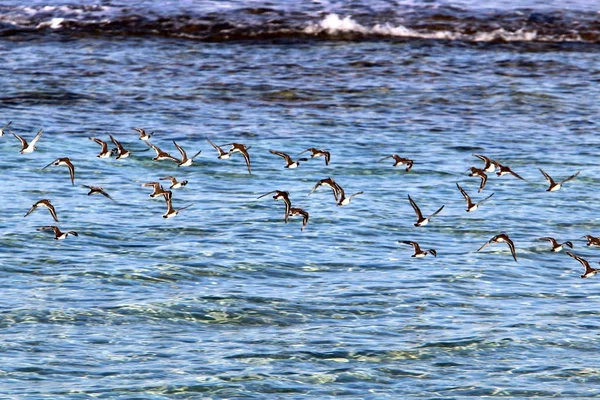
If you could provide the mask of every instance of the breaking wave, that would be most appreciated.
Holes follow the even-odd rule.
[[[0,37],[10,37],[22,35],[46,35],[97,36],[113,35],[130,36],[162,36],[211,41],[298,39],[339,40],[374,40],[381,39],[462,41],[469,42],[566,42],[600,43],[600,16],[597,12],[585,11],[553,11],[545,13],[524,10],[476,12],[453,7],[417,8],[400,8],[370,13],[359,12],[354,15],[318,12],[292,12],[270,8],[242,8],[234,10],[200,13],[164,14],[97,5],[91,6],[67,5],[60,6],[18,7],[0,6]]]

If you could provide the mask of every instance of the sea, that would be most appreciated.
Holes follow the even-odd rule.
[[[589,0],[380,0],[246,1],[6,0],[0,2],[0,157],[0,399],[349,399],[600,398],[600,275],[582,279],[585,262],[600,269],[600,248],[588,245],[584,235],[600,236],[600,3]],[[190,167],[153,159],[156,154],[134,129],[154,132],[148,142],[178,158],[177,143],[191,156],[201,151]],[[484,189],[469,169],[485,167],[478,154],[496,161],[519,175],[489,173]],[[150,197],[152,181],[169,191],[168,175],[188,182],[169,197],[177,215],[168,219],[166,196]],[[132,153],[127,157],[97,158],[101,148],[91,137],[115,147],[111,137]],[[209,140],[229,151],[233,142],[247,147],[251,174],[240,151],[221,160]],[[278,191],[287,192],[292,206],[310,214],[303,230],[303,216],[286,216],[285,202],[273,200]],[[332,189],[318,183],[332,178],[352,201],[339,206]],[[410,195],[425,217],[444,207],[426,226],[418,226]],[[43,128],[34,152],[21,154],[20,136],[29,142]],[[25,215],[42,198],[54,205],[59,223],[42,206]],[[410,240],[437,253],[414,258]],[[489,198],[471,213],[457,183],[476,202]],[[295,170],[271,150],[287,153],[294,160],[305,158]],[[504,233],[514,242],[516,262],[507,244],[491,240]],[[558,182],[577,175],[552,192],[542,170]],[[546,236],[573,245],[555,253]],[[66,165],[54,165],[67,156],[75,167],[73,184]],[[310,147],[330,152],[330,163],[311,154]],[[412,168],[395,164],[392,154],[414,161]],[[56,241],[51,225],[71,235]],[[100,186],[110,197],[94,194],[85,186]]]

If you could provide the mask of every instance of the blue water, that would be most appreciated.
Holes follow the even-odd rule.
[[[33,31],[21,30],[1,36],[0,121],[30,140],[41,127],[45,128],[35,152],[21,156],[18,141],[9,133],[0,138],[0,168],[3,180],[0,215],[0,397],[19,399],[200,399],[399,398],[461,399],[484,397],[517,398],[600,398],[600,365],[598,361],[599,277],[580,279],[584,267],[564,253],[552,253],[543,235],[574,242],[572,251],[598,266],[598,248],[587,247],[582,235],[598,235],[600,75],[598,43],[584,40],[455,40],[377,37],[292,37],[213,41],[146,33],[104,34],[58,27]],[[151,149],[120,160],[95,158],[101,148],[87,138],[93,136],[109,141],[109,133],[134,152],[149,148],[136,137],[135,126],[155,132],[150,142],[177,156],[173,139],[191,154],[203,150],[190,168],[153,160]],[[165,220],[166,202],[141,185],[168,175],[190,181],[185,188],[173,190],[173,207],[192,206]],[[478,194],[479,178],[469,177],[467,169],[484,165],[472,154],[484,154],[509,166],[528,181],[490,174],[486,187]],[[45,208],[23,217],[33,204],[44,197],[55,205],[61,229],[79,232],[60,242],[38,227],[55,224]],[[300,216],[283,223],[284,204],[259,195],[275,190],[288,190],[292,204],[311,213],[304,232]],[[331,151],[331,165],[316,157],[291,170],[270,148],[295,156],[310,146]],[[220,144],[235,142],[251,146],[252,175],[239,154],[220,161],[206,137]],[[330,189],[323,186],[308,196],[315,183],[332,176],[349,194],[365,191],[347,206],[337,206]],[[426,215],[446,206],[426,227],[415,227],[416,218],[406,196],[410,195]],[[479,246],[503,231],[515,242],[518,263],[513,260],[506,244],[491,244],[478,253]],[[477,201],[496,193],[474,213],[467,213],[457,182]],[[558,180],[582,172],[556,192],[548,192],[540,167]],[[402,240],[414,240],[438,253],[417,260]],[[416,161],[410,173],[382,158],[395,153]],[[76,168],[74,186],[65,166],[43,167],[58,157],[69,157]],[[163,12],[188,8],[202,17],[211,4],[181,3]],[[87,195],[85,185],[101,185],[115,200]],[[522,6],[556,15],[559,5],[533,3]],[[235,10],[253,3],[220,3],[237,22]],[[475,4],[464,2],[461,13],[485,15],[493,4],[479,14]],[[326,15],[319,15],[299,26],[317,26]],[[320,6],[314,2],[305,8],[307,21]],[[26,15],[17,3],[5,15]],[[513,9],[501,3],[497,12],[509,15]],[[321,5],[328,12],[339,12],[337,4]],[[594,7],[582,2],[581,13]]]

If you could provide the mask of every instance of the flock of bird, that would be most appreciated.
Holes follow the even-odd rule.
[[[173,144],[180,154],[179,159],[150,142],[154,132],[148,132],[142,128],[133,128],[139,135],[139,140],[143,141],[149,148],[155,151],[154,161],[171,161],[182,167],[191,166],[201,150],[189,157],[184,149],[173,139]],[[145,182],[142,187],[151,187],[154,191],[150,194],[151,198],[162,196],[166,203],[167,209],[162,218],[173,218],[182,210],[189,208],[192,204],[176,209],[172,203],[172,190],[184,187],[188,182],[184,180],[179,182],[174,176],[166,176],[158,180],[168,180],[171,184],[167,190],[159,181]],[[488,174],[496,172],[496,176],[511,175],[520,180],[526,180],[509,167],[481,154],[473,154],[485,164],[481,168],[473,167],[469,168],[469,176],[481,178],[478,193],[483,190],[487,182]],[[273,194],[272,199],[284,201],[285,209],[283,218],[287,224],[289,217],[302,216],[301,232],[306,228],[310,215],[305,209],[293,207],[287,191],[273,190],[257,197],[257,199]],[[206,139],[217,152],[217,159],[226,160],[236,153],[240,153],[243,157],[249,174],[252,174],[249,146],[239,143],[230,143],[219,146],[206,137]],[[337,206],[347,206],[354,197],[363,194],[362,190],[347,196],[343,188],[330,176],[318,181],[313,187],[309,195],[322,186],[331,188]],[[101,146],[97,158],[115,157],[116,159],[127,158],[133,151],[127,150],[114,136],[108,135],[115,148],[109,148],[108,142],[94,137],[88,139]],[[37,149],[36,145],[44,130],[39,130],[33,139],[29,142],[13,131],[9,122],[0,129],[0,137],[9,132],[21,143],[21,154],[31,153]],[[427,226],[431,219],[444,209],[444,204],[426,218],[414,200],[408,194],[408,200],[416,215],[415,227]],[[506,243],[515,262],[517,258],[515,246],[508,234],[501,233],[494,236],[482,245],[477,252],[494,243]],[[562,180],[556,181],[543,170],[539,169],[548,183],[547,191],[557,191],[567,182],[577,177],[580,171]],[[494,196],[494,193],[475,203],[466,191],[457,183],[456,185],[466,202],[466,212],[475,212],[482,203]],[[75,185],[75,167],[67,156],[55,160],[43,167],[42,170],[52,166],[66,166],[69,171],[71,184]],[[293,159],[289,154],[274,149],[269,152],[284,159],[286,168],[295,169],[303,162],[307,162],[308,158]],[[49,199],[41,199],[32,205],[24,216],[28,216],[39,207],[48,209],[54,221],[58,222],[56,211]],[[437,258],[436,249],[422,249],[416,241],[398,241],[414,248],[413,257],[421,258],[429,254]],[[600,269],[591,267],[588,261],[569,251],[565,253],[580,262],[585,269],[580,278],[587,278],[598,273]],[[78,237],[78,232],[72,231],[62,232],[56,224],[38,227],[38,230],[53,230],[55,240],[62,240],[70,235]],[[392,154],[382,158],[380,162],[390,158],[394,160],[393,167],[406,166],[406,172],[410,171],[414,163],[411,159]],[[565,247],[574,248],[571,241],[560,243],[553,237],[541,237],[537,239],[550,242],[552,252],[559,252]],[[327,151],[311,147],[299,154],[310,152],[310,158],[323,157],[328,166],[332,155]],[[100,186],[81,185],[89,189],[88,195],[100,194],[113,201],[115,200]],[[600,237],[585,235],[587,246],[600,246]],[[228,151],[223,150],[223,146],[230,146]]]

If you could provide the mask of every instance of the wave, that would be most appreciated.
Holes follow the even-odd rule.
[[[567,42],[600,43],[600,14],[589,11],[553,11],[546,13],[525,10],[507,11],[474,11],[451,7],[406,7],[379,11],[370,13],[360,12],[352,15],[318,12],[292,12],[270,8],[243,8],[218,12],[166,14],[106,6],[63,5],[57,6],[20,7],[0,6],[0,37],[31,35],[103,36],[110,35],[135,36],[161,36],[210,41],[265,40],[281,39],[358,40],[397,39],[406,40],[433,40],[475,42],[544,42],[556,43]]]

